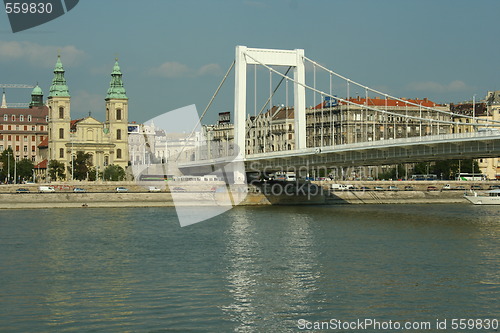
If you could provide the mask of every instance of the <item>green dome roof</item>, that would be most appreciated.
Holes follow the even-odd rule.
[[[107,92],[106,100],[111,99],[128,99],[123,83],[122,79],[122,75],[117,59],[114,65],[113,70],[111,74],[111,80],[109,88]]]
[[[38,85],[38,83],[35,88],[33,90],[31,95],[34,95],[43,96],[43,92],[41,88]]]

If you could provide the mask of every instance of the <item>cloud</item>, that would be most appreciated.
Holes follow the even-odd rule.
[[[149,72],[150,75],[163,77],[170,78],[195,77],[210,75],[221,75],[221,67],[217,64],[210,64],[204,65],[198,69],[194,69],[190,68],[186,65],[178,62],[165,62],[159,66],[151,69]]]
[[[203,66],[198,70],[198,74],[199,76],[210,75],[218,75],[222,74],[222,70],[218,64],[208,64]]]
[[[421,82],[413,82],[407,85],[408,90],[424,92],[431,92],[440,93],[455,92],[464,91],[468,89],[467,85],[462,81],[458,80],[454,80],[448,84],[443,84],[431,81]]]
[[[40,44],[24,41],[12,41],[8,42],[4,41],[0,41],[0,62],[20,59],[28,62],[32,65],[50,68],[55,65],[57,54],[61,54],[64,65],[74,65],[80,62],[85,56],[85,52],[72,45],[60,46],[40,45]]]

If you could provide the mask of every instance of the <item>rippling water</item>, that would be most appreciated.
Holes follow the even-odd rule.
[[[180,229],[173,208],[17,210],[0,211],[0,332],[159,332],[166,331],[189,332],[297,332],[297,321],[302,318],[311,321],[326,321],[331,319],[354,320],[358,318],[405,321],[462,318],[498,318],[500,293],[500,208],[466,205],[364,205],[356,206],[281,207],[238,208],[202,223]]]

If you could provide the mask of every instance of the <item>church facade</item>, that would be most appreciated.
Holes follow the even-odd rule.
[[[66,80],[64,76],[65,71],[59,55],[55,66],[53,79],[48,98],[48,139],[39,145],[40,152],[46,163],[55,160],[65,165],[66,179],[71,179],[71,172],[72,158],[76,158],[78,152],[88,153],[91,157],[91,163],[98,171],[102,171],[109,165],[113,164],[126,168],[129,163],[128,134],[128,98],[123,84],[121,71],[117,60],[111,74],[111,82],[105,98],[106,118],[103,123],[90,116],[79,119],[71,120],[71,98]]]

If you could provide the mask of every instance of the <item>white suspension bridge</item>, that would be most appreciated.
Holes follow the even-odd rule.
[[[460,114],[452,112],[447,108],[422,100],[412,100],[395,97],[351,80],[306,57],[302,49],[288,50],[260,49],[237,46],[235,59],[200,118],[201,123],[230,73],[234,69],[234,126],[222,125],[225,149],[220,149],[221,136],[214,142],[209,138],[203,149],[194,149],[190,161],[179,162],[179,169],[185,174],[206,174],[235,161],[244,163],[247,171],[265,170],[269,171],[293,168],[323,166],[370,166],[451,159],[500,157],[500,117],[495,120],[495,114],[476,116],[473,103],[473,114]],[[263,107],[257,113],[257,67],[262,68],[269,72],[269,93]],[[254,66],[254,108],[253,117],[246,108],[251,102],[248,98],[248,66]],[[285,89],[280,93],[287,106],[273,107],[273,103],[284,83]],[[364,91],[364,98],[350,96],[353,88]],[[293,106],[288,105],[289,85],[293,85]],[[346,98],[339,97],[338,90],[345,84]],[[306,80],[306,68],[312,72],[312,83]],[[235,171],[235,179],[242,179],[241,171]],[[272,77],[279,77],[279,83],[274,87]],[[306,97],[314,106],[306,109]],[[320,73],[327,76],[321,83],[318,79]],[[293,76],[287,75],[293,68]],[[213,145],[220,145],[218,150]],[[323,90],[321,84],[328,88]],[[273,119],[279,120],[272,124]]]

